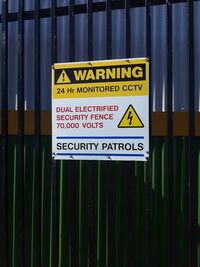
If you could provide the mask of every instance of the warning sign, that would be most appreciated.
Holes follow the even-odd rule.
[[[69,77],[67,75],[65,71],[66,70],[62,70],[61,75],[60,73],[59,77],[57,81],[57,84],[61,84],[70,83]]]
[[[139,116],[135,110],[132,105],[129,105],[129,106],[126,111],[120,122],[118,126],[118,128],[131,128],[144,127],[144,126]]]
[[[52,155],[54,159],[85,160],[133,160],[146,161],[148,157],[149,145],[149,90],[148,86],[149,72],[149,68],[148,59],[143,58],[139,59],[131,59],[100,61],[77,63],[54,64],[52,68]]]

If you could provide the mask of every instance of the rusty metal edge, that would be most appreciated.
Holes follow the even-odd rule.
[[[188,136],[189,130],[189,116],[188,112],[173,112],[173,136]],[[152,136],[167,136],[167,112],[152,112]],[[41,135],[51,135],[51,110],[41,111]],[[34,135],[34,111],[30,110],[24,112],[24,135]],[[17,116],[17,111],[10,110],[8,113],[8,135],[18,135],[17,123],[18,119]],[[195,112],[195,136],[200,136],[200,112]],[[0,113],[0,126],[1,124],[1,111]],[[1,134],[1,127],[0,132]]]

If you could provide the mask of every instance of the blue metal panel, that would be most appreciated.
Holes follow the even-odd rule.
[[[145,21],[145,8],[136,8],[131,10],[131,22],[132,20],[131,27],[131,33],[132,50],[131,55],[132,53],[132,57],[143,57],[145,54],[145,40],[146,36]]]
[[[8,90],[9,98],[8,96],[9,104],[9,109],[14,110],[17,108],[17,44],[17,22],[10,22],[8,25],[8,71]]]
[[[48,78],[51,77],[51,67],[50,69],[51,63],[51,53],[50,42],[51,38],[50,29],[50,18],[46,18],[41,20],[41,69],[41,90],[42,108],[43,110],[50,109],[51,107],[50,98],[51,100],[51,79]]]
[[[67,16],[62,16],[57,19],[57,27],[58,31],[57,33],[58,37],[57,50],[58,57],[57,61],[61,63],[62,62],[68,62],[69,60],[69,17]]]
[[[34,56],[35,58],[34,51],[34,41],[33,43],[34,37],[34,24],[32,20],[30,21],[25,21],[25,23],[24,27],[25,27],[24,31],[25,37],[26,35],[24,46],[24,56],[25,63],[24,61],[25,67],[24,85],[25,93],[25,109],[29,109],[33,110],[34,108],[34,90],[35,86],[34,81]]]
[[[41,0],[40,5],[40,6],[42,9],[46,8],[50,8],[50,0]],[[32,0],[28,0],[30,1]]]
[[[194,54],[195,60],[195,95],[195,110],[199,112],[200,110],[200,77],[199,73],[200,67],[200,30],[199,32],[200,26],[200,18],[199,20],[200,12],[200,2],[195,2],[194,5],[194,27],[195,45],[195,51],[194,49],[195,56]]]
[[[76,61],[86,61],[87,59],[87,15],[83,14],[79,14],[81,15],[76,15],[75,30],[75,55]],[[69,40],[70,42],[70,39]]]
[[[104,12],[99,12],[95,14],[94,19],[94,23],[93,38],[94,36],[93,47],[94,55],[93,55],[95,60],[101,60],[106,58],[106,13]]]
[[[187,22],[187,4],[178,4],[173,7],[173,73],[174,77],[173,78],[174,86],[173,91],[174,89],[174,111],[188,111],[188,86],[187,88],[188,80],[188,61],[187,38],[188,38],[187,31],[188,27]]]
[[[114,59],[125,58],[126,56],[126,45],[125,47],[126,41],[126,26],[125,21],[126,23],[125,16],[125,10],[116,10],[112,12],[112,37],[113,41],[112,54],[112,58]]]
[[[152,56],[151,60],[152,76],[152,93],[153,107],[153,111],[166,111],[166,105],[167,75],[167,64],[166,60],[167,52],[167,33],[166,6],[162,6],[156,7],[155,5],[152,9]]]

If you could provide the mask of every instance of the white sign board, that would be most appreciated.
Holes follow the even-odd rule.
[[[54,159],[81,160],[116,160],[139,161],[146,161],[149,155],[149,63],[147,58],[142,58],[138,59],[129,59],[72,63],[54,64],[52,68],[52,155]]]

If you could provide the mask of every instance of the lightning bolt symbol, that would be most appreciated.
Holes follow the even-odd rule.
[[[127,118],[129,121],[129,125],[133,124],[132,123],[133,116],[130,114],[132,114],[132,110],[131,112],[130,110]]]

